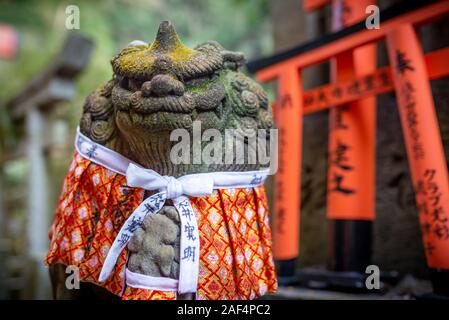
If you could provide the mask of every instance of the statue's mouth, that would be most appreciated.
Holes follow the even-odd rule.
[[[112,101],[117,111],[117,115],[135,124],[146,124],[146,126],[154,126],[155,131],[161,126],[157,123],[171,123],[174,129],[181,127],[186,128],[190,127],[193,121],[202,119],[207,115],[209,122],[213,119],[217,129],[222,122],[223,110],[223,101],[225,98],[225,90],[219,76],[215,74],[191,80],[185,83],[178,80],[175,76],[164,74],[159,74],[147,80],[138,80],[128,77],[121,77],[113,89],[112,94]]]

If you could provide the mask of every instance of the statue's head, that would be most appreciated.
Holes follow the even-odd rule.
[[[164,21],[160,24],[156,39],[150,44],[140,41],[133,41],[111,60],[114,74],[113,79],[90,95],[86,100],[80,126],[82,132],[98,143],[105,145],[144,165],[164,174],[178,175],[190,172],[202,172],[210,170],[210,166],[192,166],[186,165],[175,168],[169,162],[170,148],[178,141],[170,141],[170,134],[176,129],[185,129],[191,132],[194,121],[200,121],[202,131],[209,129],[216,129],[224,134],[224,129],[271,129],[273,123],[266,93],[258,84],[240,72],[239,68],[244,62],[243,54],[226,50],[216,42],[207,42],[192,49],[186,47],[179,38],[171,22]],[[222,165],[214,168],[224,170],[235,170],[236,166]],[[240,170],[254,169],[254,166],[240,166]]]

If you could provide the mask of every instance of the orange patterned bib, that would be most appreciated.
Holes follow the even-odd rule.
[[[125,221],[143,200],[144,189],[127,187],[126,177],[82,157],[79,153],[75,152],[65,180],[50,233],[50,248],[46,258],[47,265],[58,263],[79,266],[80,280],[94,283],[125,299],[176,299],[176,292],[133,288],[126,285],[125,278],[125,269],[127,258],[127,250],[122,251],[111,276],[103,283],[98,282],[99,274],[109,250],[120,229]],[[277,285],[272,253],[271,234],[269,223],[269,215],[264,187],[259,186],[252,188],[235,188],[215,190],[211,195],[200,197],[190,197],[189,199],[197,219],[200,239],[200,254],[197,299],[253,299],[266,293],[276,291]]]

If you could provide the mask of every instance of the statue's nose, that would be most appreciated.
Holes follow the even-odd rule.
[[[169,75],[161,74],[162,75],[157,75],[153,77],[150,81],[147,81],[142,84],[141,90],[144,97],[148,97],[152,96],[161,97],[172,95],[176,95],[180,96],[184,94],[185,89],[183,83]]]

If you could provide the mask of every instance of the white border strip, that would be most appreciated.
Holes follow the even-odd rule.
[[[178,280],[166,277],[156,277],[140,274],[132,272],[126,267],[126,284],[131,287],[135,288],[155,290],[162,291],[166,291],[177,292],[178,288]]]
[[[126,176],[127,169],[130,163],[132,163],[138,166],[138,164],[125,157],[120,154],[93,141],[81,133],[78,126],[75,142],[75,148],[81,156],[116,173]],[[185,177],[191,176],[195,176],[195,178],[207,177],[213,179],[214,183],[213,189],[244,188],[251,188],[263,184],[269,173],[269,169],[262,170],[235,172],[219,172],[201,173],[185,175]]]

